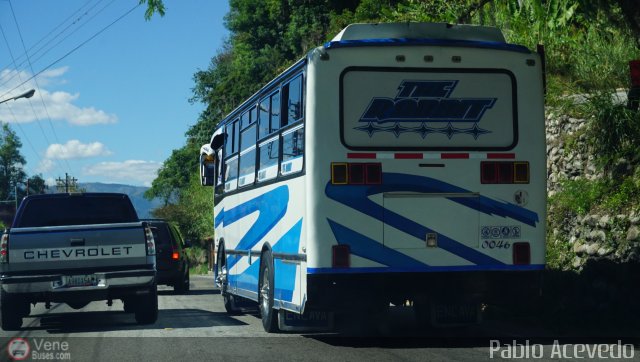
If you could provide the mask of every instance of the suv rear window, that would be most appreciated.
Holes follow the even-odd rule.
[[[21,214],[17,215],[15,227],[34,227],[101,224],[137,222],[138,217],[130,201],[126,196],[110,195],[73,195],[69,196],[29,199],[22,207]]]
[[[169,233],[169,229],[167,223],[162,223],[152,222],[149,224],[153,227],[151,228],[154,238],[154,240],[158,246],[170,245],[172,239]],[[171,246],[175,248],[175,245],[171,245]]]

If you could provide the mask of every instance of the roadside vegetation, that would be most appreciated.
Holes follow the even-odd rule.
[[[208,141],[217,122],[265,83],[313,48],[328,40],[347,24],[357,22],[422,21],[491,25],[502,29],[508,41],[535,49],[538,43],[544,45],[546,54],[547,84],[547,106],[556,114],[563,114],[587,120],[587,125],[580,133],[567,136],[561,140],[566,153],[573,147],[585,147],[584,152],[594,152],[597,167],[604,177],[593,179],[577,178],[560,180],[560,189],[549,198],[548,258],[550,267],[560,270],[572,269],[567,251],[571,248],[562,233],[553,232],[566,218],[586,215],[600,210],[613,213],[622,213],[640,207],[640,120],[637,112],[630,111],[610,96],[617,90],[629,87],[629,60],[640,58],[640,3],[633,0],[465,0],[443,1],[395,0],[326,0],[316,1],[276,0],[230,0],[230,10],[225,19],[230,36],[212,58],[208,68],[195,72],[192,102],[202,102],[206,107],[199,118],[185,133],[185,146],[174,151],[164,164],[146,196],[163,198],[165,205],[155,211],[155,215],[176,221],[185,235],[194,242],[212,238],[212,191],[198,185],[197,158],[199,147]],[[161,8],[162,0],[148,0],[150,13]]]

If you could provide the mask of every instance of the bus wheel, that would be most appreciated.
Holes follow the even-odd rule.
[[[228,285],[228,273],[226,263],[226,257],[224,249],[224,244],[221,243],[219,246],[218,252],[216,260],[215,279],[216,285],[220,288],[220,292],[222,297],[225,309],[229,314],[235,315],[240,314],[240,310],[234,307],[233,298],[227,291]]]
[[[273,333],[278,331],[277,316],[277,312],[274,308],[274,272],[272,255],[269,251],[265,251],[261,257],[260,274],[259,297],[259,305],[263,327],[266,332]]]

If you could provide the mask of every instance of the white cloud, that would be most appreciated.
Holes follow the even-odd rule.
[[[103,162],[87,167],[83,170],[85,175],[90,176],[96,176],[103,177],[105,182],[123,182],[129,184],[141,184],[145,186],[151,186],[152,181],[156,178],[157,172],[163,163],[153,161],[133,160],[128,160],[123,162]]]
[[[63,75],[68,71],[68,67],[49,69],[37,77],[39,89],[33,80],[29,81],[23,85],[19,85],[25,80],[30,78],[31,74],[23,71],[5,70],[0,72],[0,98],[7,99],[21,94],[30,89],[36,89],[36,93],[30,100],[22,99],[5,103],[9,107],[0,107],[0,120],[7,122],[27,123],[50,118],[54,120],[63,120],[73,125],[83,126],[97,124],[109,124],[118,122],[117,116],[92,107],[78,107],[72,103],[80,98],[79,93],[69,93],[61,91],[50,91],[44,88],[55,83],[64,83]]]
[[[86,144],[81,143],[79,140],[71,140],[64,144],[51,144],[47,149],[45,153],[45,159],[71,159],[86,158],[111,155],[113,153],[107,149],[104,144],[98,142],[94,142]]]
[[[42,159],[36,169],[36,172],[43,173],[47,173],[52,170],[55,166],[54,161],[50,159]]]

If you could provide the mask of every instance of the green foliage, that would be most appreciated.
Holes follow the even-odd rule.
[[[616,103],[612,98],[611,91],[603,91],[592,96],[586,105],[589,113],[594,117],[590,121],[587,133],[587,140],[589,145],[594,152],[599,165],[607,170],[616,164],[617,160],[621,158],[632,160],[637,159],[640,149],[640,113],[627,109],[625,104]]]
[[[566,180],[560,183],[562,191],[549,198],[549,204],[556,206],[557,212],[561,214],[568,212],[574,212],[580,215],[584,215],[589,212],[594,205],[603,197],[608,190],[606,182],[600,181],[592,181],[584,179],[579,179],[575,180]]]
[[[165,7],[163,1],[164,0],[139,0],[139,4],[147,3],[147,8],[144,16],[146,21],[150,20],[153,15],[153,14],[157,12],[161,17],[165,15]]]
[[[24,182],[26,175],[23,169],[26,162],[20,151],[22,144],[16,133],[12,130],[8,124],[2,123],[0,131],[0,200],[6,200],[15,197],[15,189],[17,186],[21,187]]]
[[[552,235],[547,235],[546,254],[546,261],[549,268],[553,270],[569,270],[568,266],[570,265],[575,254],[572,251],[572,246],[567,240],[555,239]],[[550,226],[548,229],[550,234],[552,229]]]
[[[212,225],[213,215],[213,196],[212,189],[203,187],[200,184],[199,174],[194,172],[190,174],[190,178],[187,186],[179,190],[177,203],[170,203],[153,211],[152,213],[154,217],[166,219],[176,223],[186,239],[191,240],[194,245],[203,244],[204,239],[213,235],[213,229]]]

